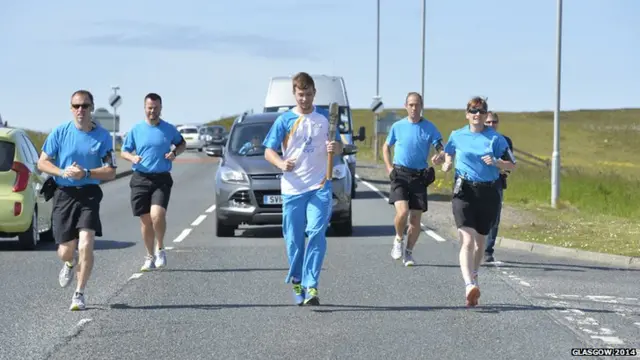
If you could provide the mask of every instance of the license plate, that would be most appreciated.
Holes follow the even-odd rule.
[[[270,204],[268,205],[277,204],[282,204],[282,196],[280,195],[265,195],[264,198],[264,204]]]

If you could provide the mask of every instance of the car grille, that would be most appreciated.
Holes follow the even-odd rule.
[[[248,176],[252,179],[259,180],[270,180],[279,179],[281,178],[281,174],[252,174],[254,175],[250,175]]]
[[[279,204],[264,204],[264,196],[267,195],[279,195],[281,194],[280,190],[256,190],[253,192],[259,206],[265,208],[280,208],[283,206]]]

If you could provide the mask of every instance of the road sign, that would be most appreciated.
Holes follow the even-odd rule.
[[[120,132],[120,116],[116,115],[114,123],[114,115],[104,108],[99,108],[94,111],[92,118],[95,122],[99,124],[109,132]]]
[[[121,96],[117,94],[114,94],[110,96],[109,101],[110,106],[114,108],[118,108],[121,104],[122,102],[122,98]]]
[[[377,113],[379,113],[383,111],[384,109],[383,103],[380,96],[375,96],[370,108],[372,112]]]

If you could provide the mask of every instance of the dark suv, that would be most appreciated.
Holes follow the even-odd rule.
[[[280,113],[245,114],[237,118],[231,128],[227,143],[224,147],[213,150],[209,155],[221,158],[215,181],[217,237],[232,237],[239,225],[278,225],[282,223],[282,200],[280,190],[280,181],[282,171],[268,162],[264,157],[265,149],[262,142]],[[332,186],[333,192],[333,203],[330,225],[338,236],[350,236],[352,232],[352,201],[351,197],[352,175],[342,156],[336,156],[334,162]],[[356,154],[357,148],[352,145],[345,145],[344,155]]]

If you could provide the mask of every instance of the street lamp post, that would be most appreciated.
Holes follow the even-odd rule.
[[[426,41],[426,0],[423,0],[422,5],[422,11],[423,9],[422,18],[422,53],[421,86],[421,94],[424,102],[425,93],[424,95],[425,89],[425,63]],[[424,108],[424,103],[423,106]]]
[[[376,51],[376,97],[379,97],[379,89],[380,67],[380,0],[377,0],[377,28]],[[378,127],[379,113],[374,113],[373,140],[374,160],[376,164],[378,160]]]
[[[560,177],[560,153],[559,145],[560,128],[559,123],[561,94],[561,60],[562,38],[562,0],[557,0],[557,28],[556,51],[556,100],[554,114],[554,137],[552,158],[551,187],[551,203],[552,207],[556,208],[559,195]]]

